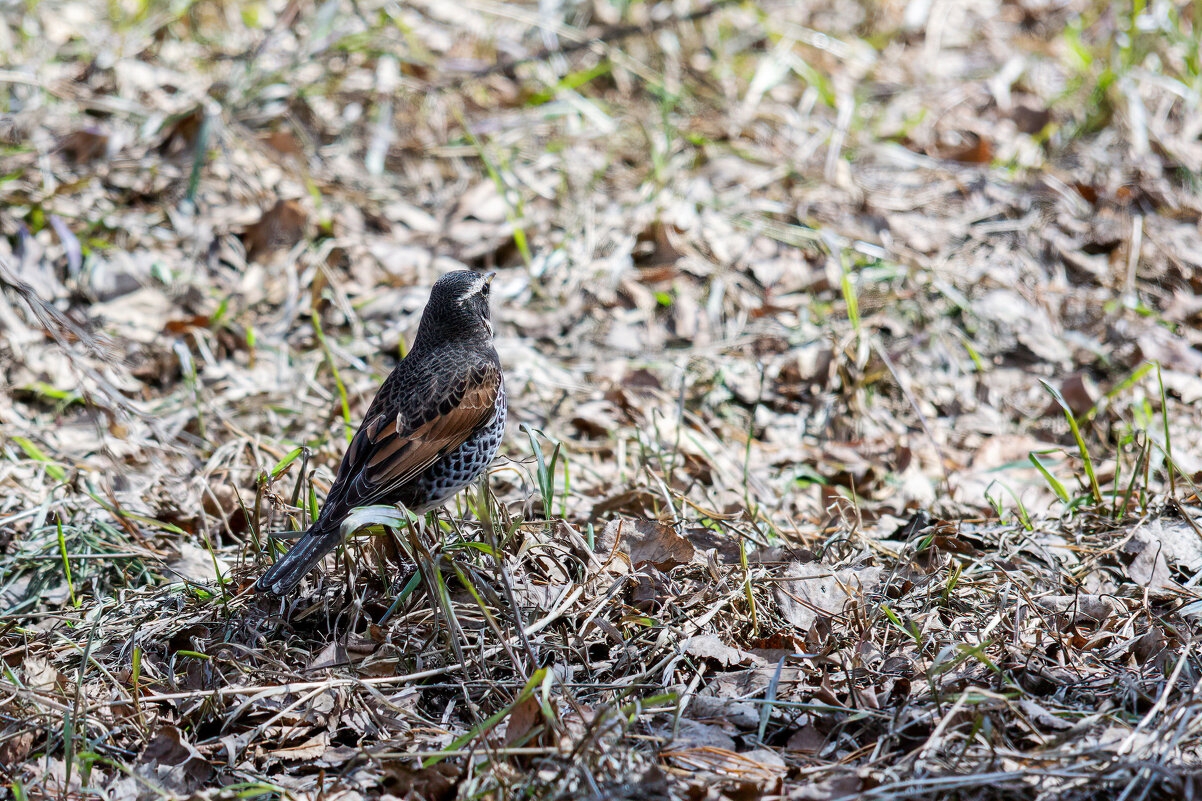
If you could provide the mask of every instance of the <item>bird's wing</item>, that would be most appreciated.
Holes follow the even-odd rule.
[[[416,392],[431,393],[419,403],[422,408],[438,411],[421,416],[405,414],[408,398],[400,398],[402,412],[383,403],[378,411],[372,408],[348,447],[326,505],[346,511],[358,506],[387,501],[389,495],[413,480],[444,455],[454,450],[492,420],[501,385],[501,374],[495,364],[485,364],[473,368],[457,379],[431,387],[411,388]]]

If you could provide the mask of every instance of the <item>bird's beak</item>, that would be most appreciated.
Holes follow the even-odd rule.
[[[490,285],[496,275],[496,271],[488,271],[484,276],[484,280],[486,285]]]

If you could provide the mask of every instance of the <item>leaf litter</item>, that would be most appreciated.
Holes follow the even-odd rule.
[[[1196,14],[1173,4],[1025,3],[979,9],[945,4],[489,4],[275,3],[108,9],[68,0],[0,11],[0,612],[0,772],[13,798],[263,795],[340,798],[1181,798],[1198,792],[1200,470],[1202,251]],[[351,428],[413,333],[430,283],[445,269],[496,268],[494,313],[515,419],[485,498],[467,492],[439,519],[417,525],[383,511],[300,594],[278,602],[247,592],[273,551],[313,515]]]

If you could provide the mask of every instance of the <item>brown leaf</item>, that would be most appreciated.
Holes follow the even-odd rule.
[[[1097,402],[1099,395],[1097,387],[1091,379],[1083,373],[1077,372],[1068,376],[1061,382],[1060,391],[1070,409],[1076,417],[1080,417],[1091,410]],[[1061,408],[1057,405],[1050,413],[1054,415]]]
[[[1056,716],[1032,700],[1022,699],[1017,702],[1019,707],[1030,722],[1043,731],[1061,731],[1073,728],[1074,722]]]
[[[570,421],[572,426],[584,436],[590,438],[606,438],[618,427],[616,410],[610,402],[602,400],[584,402],[576,407],[575,414]]]
[[[1010,113],[1011,118],[1021,132],[1030,135],[1036,134],[1043,130],[1053,119],[1053,114],[1049,109],[1025,103],[1018,103],[1012,109]]]
[[[681,719],[672,742],[673,748],[711,748],[729,751],[734,751],[736,747],[735,740],[719,726],[687,719]]]
[[[30,656],[25,659],[23,666],[23,681],[26,686],[35,689],[51,689],[57,685],[60,677],[58,671],[50,665],[49,661],[39,656]]]
[[[348,656],[345,648],[340,642],[336,641],[327,644],[318,654],[313,657],[308,666],[310,670],[334,667],[347,664]]]
[[[381,789],[395,797],[417,801],[448,801],[455,796],[455,792],[461,776],[461,769],[446,761],[441,762],[428,768],[415,769],[405,762],[384,762],[384,775],[380,781]]]
[[[715,531],[709,528],[697,526],[687,529],[684,535],[694,548],[697,553],[706,553],[712,549],[715,553],[720,564],[737,564],[740,560],[740,554],[738,541],[728,534]]]
[[[739,777],[740,781],[735,787],[733,798],[763,798],[766,790],[768,795],[775,796],[773,788],[788,768],[784,759],[772,749],[761,748],[741,753],[712,746],[673,748],[662,754],[681,770],[696,770]]]
[[[753,658],[758,663],[751,667],[717,673],[693,699],[689,708],[695,717],[724,721],[740,729],[750,730],[759,726],[761,706],[750,699],[761,697],[777,677],[777,665],[764,665],[762,660]],[[801,670],[797,667],[784,666],[779,673],[779,684],[781,688],[796,686],[801,679]]]
[[[916,553],[922,561],[931,560],[937,553],[953,553],[971,557],[977,555],[978,551],[972,544],[958,537],[938,534],[930,537],[927,541],[927,546]]]
[[[303,154],[303,149],[297,139],[290,131],[281,129],[266,134],[260,137],[260,141],[283,156],[299,156]]]
[[[789,738],[786,744],[788,750],[801,752],[809,754],[817,754],[825,744],[827,739],[826,735],[811,723],[803,726],[794,732]]]
[[[1113,612],[1112,602],[1104,596],[1085,594],[1065,595],[1045,596],[1037,600],[1038,605],[1063,618],[1063,628],[1085,624],[1094,627],[1107,619]]]
[[[0,764],[14,766],[24,761],[31,753],[35,739],[35,731],[27,730],[19,733],[15,736],[0,742]]]
[[[638,280],[645,284],[669,281],[679,273],[673,265],[684,255],[673,243],[683,232],[673,226],[666,226],[658,220],[638,235],[633,255],[635,263],[642,268],[639,272]]]
[[[191,758],[194,752],[191,744],[185,741],[179,729],[173,726],[164,726],[156,732],[154,736],[147,744],[141,756],[141,761],[157,764],[174,765],[181,764]]]
[[[931,155],[963,163],[976,164],[986,164],[993,160],[994,148],[992,141],[982,135],[972,132],[963,133],[964,144],[946,148],[939,148]]]
[[[142,764],[152,766],[154,779],[174,790],[187,793],[208,782],[214,774],[214,768],[185,736],[179,728],[168,725],[160,728],[146,746],[139,759]]]
[[[723,668],[755,661],[751,655],[739,649],[725,644],[716,635],[702,635],[688,638],[681,643],[681,650],[685,653],[700,659],[707,659],[716,662]]]
[[[865,787],[865,783],[858,775],[852,774],[835,776],[828,780],[812,782],[801,786],[798,790],[790,793],[789,797],[790,801],[834,801],[838,799],[849,799],[858,797],[861,792],[871,786]]]
[[[1202,568],[1202,541],[1189,524],[1182,520],[1157,519],[1135,526],[1130,540],[1121,547],[1121,554],[1128,565],[1128,574],[1136,583],[1154,590],[1172,590],[1176,585],[1169,565],[1179,565],[1192,575]]]
[[[637,368],[625,374],[622,379],[622,386],[626,388],[642,389],[647,390],[658,390],[662,389],[662,385],[658,377],[653,373],[645,368]]]
[[[210,635],[209,627],[198,623],[181,629],[175,632],[168,641],[168,647],[170,654],[182,650],[189,650],[203,652],[204,646]]]
[[[312,760],[324,757],[330,746],[330,736],[328,732],[323,731],[296,746],[292,746],[271,750],[271,754],[285,760]]]
[[[840,616],[866,592],[876,585],[882,572],[880,567],[845,568],[834,570],[819,563],[802,564],[794,563],[787,568],[784,575],[785,579],[775,584],[774,595],[781,612],[787,621],[806,632],[819,616],[834,617]]]
[[[1134,640],[1130,647],[1130,655],[1139,666],[1147,665],[1154,657],[1163,653],[1168,642],[1164,629],[1159,626],[1152,626],[1150,629]]]
[[[109,135],[97,128],[90,127],[75,131],[62,138],[59,143],[59,149],[65,157],[77,164],[91,161],[105,155],[110,141]]]
[[[210,485],[209,490],[202,494],[202,507],[205,513],[216,518],[224,524],[228,525],[233,534],[238,534],[248,530],[249,522],[239,502],[237,491],[230,483],[222,482],[215,482]]]
[[[337,746],[327,747],[322,753],[312,758],[311,765],[315,767],[340,767],[354,759],[360,757],[362,753],[361,749],[349,746]]]
[[[597,517],[614,512],[621,512],[629,514],[646,515],[653,509],[658,498],[655,493],[644,487],[637,487],[621,491],[604,498],[592,507],[592,516]]]
[[[189,542],[181,541],[178,546],[178,556],[166,566],[171,578],[201,583],[213,582],[229,573],[229,567],[222,558],[216,557],[207,550]]]
[[[564,547],[591,570],[601,567],[601,561],[595,552],[591,550],[586,540],[568,521],[560,520],[556,524],[556,529],[553,539]]]
[[[205,113],[203,107],[197,106],[191,110],[172,119],[164,126],[162,139],[158,147],[158,152],[162,155],[172,156],[192,151],[197,139]]]
[[[247,261],[252,261],[281,249],[289,249],[303,238],[308,217],[297,200],[279,200],[271,208],[264,212],[259,221],[247,227],[242,236],[247,252]]]
[[[680,535],[675,526],[655,520],[622,518],[608,522],[601,538],[602,543],[617,543],[618,549],[629,555],[631,563],[635,568],[648,564],[663,570],[694,561],[696,553],[690,542]]]
[[[536,698],[532,695],[516,704],[510,712],[503,740],[504,747],[514,746],[531,731],[540,718],[541,708]]]
[[[641,572],[634,576],[634,586],[630,595],[631,606],[641,612],[650,614],[662,608],[664,604],[672,599],[669,586],[661,572],[653,567],[644,565]]]

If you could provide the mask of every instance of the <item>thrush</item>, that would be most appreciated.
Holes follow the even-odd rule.
[[[497,452],[505,427],[507,408],[502,372],[495,348],[489,310],[489,289],[494,273],[483,275],[464,270],[445,274],[433,286],[410,352],[400,361],[378,391],[344,455],[319,516],[297,542],[256,583],[256,589],[282,595],[288,592],[341,541],[341,523],[355,508],[362,506],[400,504],[418,515],[443,504],[485,471]]]

